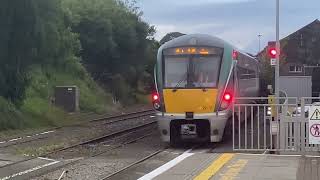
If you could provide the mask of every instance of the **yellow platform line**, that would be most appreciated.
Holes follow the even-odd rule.
[[[207,180],[209,179],[217,173],[226,163],[232,159],[235,154],[229,153],[223,153],[219,158],[214,161],[213,162],[210,166],[203,171],[197,176],[193,179],[196,180]]]

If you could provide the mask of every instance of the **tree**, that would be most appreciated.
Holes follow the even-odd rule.
[[[143,21],[141,17],[142,13],[135,7],[135,3],[128,1],[106,0],[94,0],[90,1],[80,0],[66,0],[64,3],[65,11],[71,15],[72,26],[72,30],[79,35],[82,48],[80,54],[83,62],[95,80],[99,82],[110,91],[113,92],[120,87],[126,87],[131,89],[125,92],[121,90],[114,95],[118,97],[124,96],[121,92],[129,94],[133,94],[138,91],[139,87],[143,84],[148,87],[152,80],[142,81],[151,76],[154,62],[155,64],[157,43],[153,37],[155,31],[154,27]],[[145,73],[151,74],[146,75]]]
[[[166,34],[160,41],[160,43],[161,45],[169,41],[181,36],[185,35],[185,34],[178,32],[173,32]]]
[[[62,66],[69,61],[65,61],[72,56],[79,47],[77,41],[77,37],[68,29],[68,25],[65,20],[65,16],[61,8],[60,0],[2,0],[0,3],[0,64],[0,95],[16,103],[21,102],[24,96],[26,87],[28,86],[29,80],[28,72],[31,65],[36,64],[45,65],[58,65]]]

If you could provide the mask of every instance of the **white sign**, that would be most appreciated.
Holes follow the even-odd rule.
[[[316,106],[314,105],[310,107],[309,112],[309,130],[308,128],[309,134],[309,144],[320,144],[320,106]]]
[[[273,121],[271,123],[271,131],[273,135],[276,135],[278,132],[278,125],[279,127],[278,122],[274,121]]]
[[[271,66],[275,66],[276,64],[276,59],[274,58],[273,57],[270,61]]]

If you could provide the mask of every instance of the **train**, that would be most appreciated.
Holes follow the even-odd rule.
[[[173,145],[183,142],[193,141],[198,142],[218,142],[222,141],[225,129],[232,119],[232,105],[236,97],[255,97],[259,96],[259,62],[253,57],[248,54],[241,51],[234,46],[219,38],[210,35],[202,34],[190,34],[181,36],[165,43],[158,49],[157,60],[154,70],[155,90],[152,94],[152,100],[153,106],[157,112],[156,117],[162,141],[167,142]]]

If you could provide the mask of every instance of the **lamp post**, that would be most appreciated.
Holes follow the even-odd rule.
[[[261,45],[261,39],[262,35],[260,34],[258,34],[259,43],[259,47],[257,55],[257,59],[260,63],[260,61],[261,57],[260,59]]]
[[[259,42],[259,48],[258,55],[261,51],[261,39],[262,35],[260,34],[258,34]]]

